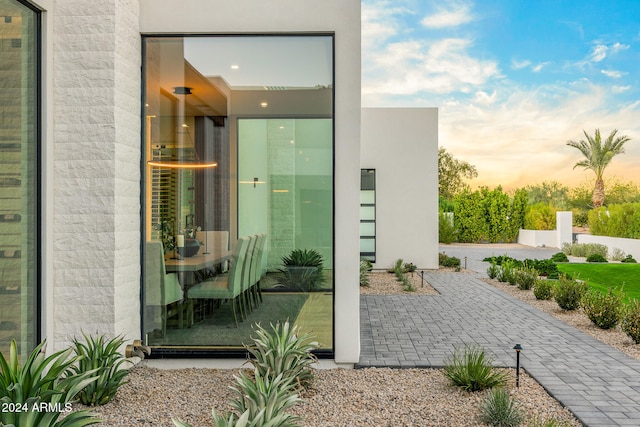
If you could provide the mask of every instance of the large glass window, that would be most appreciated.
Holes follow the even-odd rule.
[[[145,189],[144,230],[143,329],[148,344],[167,351],[186,348],[199,350],[238,349],[249,343],[254,323],[270,324],[288,319],[316,337],[322,349],[333,349],[333,37],[329,35],[286,36],[227,36],[145,37],[144,42],[145,113],[144,118],[144,185]]]
[[[12,0],[0,0],[0,222],[0,351],[6,354],[11,340],[16,340],[20,353],[30,352],[38,340],[38,209],[38,146],[39,142],[38,127],[38,57],[39,17],[37,12],[18,1]]]

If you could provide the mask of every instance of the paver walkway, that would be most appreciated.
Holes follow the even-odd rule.
[[[515,352],[512,347],[518,343],[522,345],[521,366],[582,422],[589,426],[640,426],[640,362],[529,305],[506,294],[480,280],[479,274],[461,273],[425,272],[425,278],[442,294],[433,296],[407,295],[384,296],[372,295],[361,295],[361,350],[360,367],[383,366],[407,368],[412,367],[442,367],[456,348],[475,342],[495,354],[496,365],[515,367]]]

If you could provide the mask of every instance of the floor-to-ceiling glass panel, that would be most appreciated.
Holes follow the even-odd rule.
[[[333,349],[333,37],[321,35],[297,36],[237,36],[145,37],[144,42],[144,129],[144,182],[145,190],[144,229],[143,328],[148,344],[161,348],[238,348],[250,343],[251,326],[260,321],[263,325],[288,319],[318,337],[323,349]],[[318,267],[285,263],[295,250],[322,262]]]
[[[29,352],[36,345],[38,322],[37,296],[38,276],[38,217],[37,213],[38,187],[37,153],[38,147],[38,13],[16,0],[0,0],[0,120],[2,124],[0,128],[0,351],[7,355],[10,340],[15,340],[21,353]]]
[[[238,123],[239,180],[238,199],[240,236],[263,232],[269,237],[266,247],[265,274],[262,285],[263,294],[273,299],[306,299],[299,313],[290,313],[300,326],[316,335],[322,348],[332,348],[333,232],[332,208],[333,204],[332,120],[328,118],[272,118],[268,119],[241,119]],[[313,256],[318,261],[316,266],[307,266]],[[320,271],[314,278],[314,270]]]

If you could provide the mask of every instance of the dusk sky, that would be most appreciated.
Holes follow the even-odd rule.
[[[566,141],[584,139],[583,129],[592,134],[598,127],[605,138],[613,128],[632,139],[625,145],[626,153],[615,157],[604,175],[640,183],[640,0],[534,0],[479,0],[475,1],[421,0],[362,0],[362,107],[437,107],[439,111],[439,144],[459,158],[475,165],[480,175],[470,185],[502,186],[509,189],[543,181],[557,180],[571,186],[593,180],[594,172],[572,167],[582,157],[577,150],[566,145]]]

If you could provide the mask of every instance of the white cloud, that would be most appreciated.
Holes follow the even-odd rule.
[[[475,94],[474,99],[475,103],[483,105],[490,105],[496,102],[497,98],[497,93],[495,90],[490,94],[486,93],[488,92],[482,91],[477,91]]]
[[[625,86],[612,86],[611,91],[612,89],[612,92],[617,94],[626,92],[627,91],[631,89],[631,86],[629,85]]]
[[[513,61],[512,59],[512,68],[517,70],[525,68],[531,65],[531,61],[527,60],[519,61],[514,59]]]
[[[623,72],[615,70],[601,70],[601,73],[611,78],[620,78],[628,73],[624,72]]]
[[[616,53],[620,51],[629,49],[631,47],[628,45],[622,44],[618,42],[617,42],[613,44],[610,49],[612,54]]]
[[[590,53],[589,60],[592,62],[599,62],[603,60],[607,55],[608,47],[604,45],[599,44],[594,47],[591,54]]]
[[[361,26],[362,50],[365,52],[385,43],[388,39],[398,34],[401,30],[401,26],[396,17],[412,12],[400,7],[394,7],[386,0],[375,2],[363,2],[361,10]]]
[[[460,5],[452,4],[450,10],[440,9],[437,13],[424,17],[421,22],[424,27],[432,29],[436,29],[450,27],[455,27],[472,21],[474,18],[470,11],[469,7],[466,5]]]
[[[513,59],[511,64],[511,68],[515,70],[519,70],[529,68],[534,72],[540,72],[543,68],[549,64],[549,62],[541,62],[535,65],[534,66],[530,60],[524,60],[520,61]]]
[[[475,59],[469,52],[472,46],[471,40],[451,38],[428,43],[423,41],[408,41],[388,44],[383,50],[368,54],[363,68],[366,72],[363,76],[363,101],[366,105],[367,97],[373,94],[406,95],[424,92],[436,93],[471,92],[473,88],[484,84],[489,80],[500,76],[497,64],[493,61]]]
[[[536,72],[540,72],[545,66],[549,64],[549,62],[541,62],[532,67],[532,71],[538,73]]]
[[[600,62],[606,58],[610,54],[612,55],[627,49],[631,46],[617,42],[609,46],[599,43],[594,46],[591,53],[588,58],[588,61],[593,62]]]

